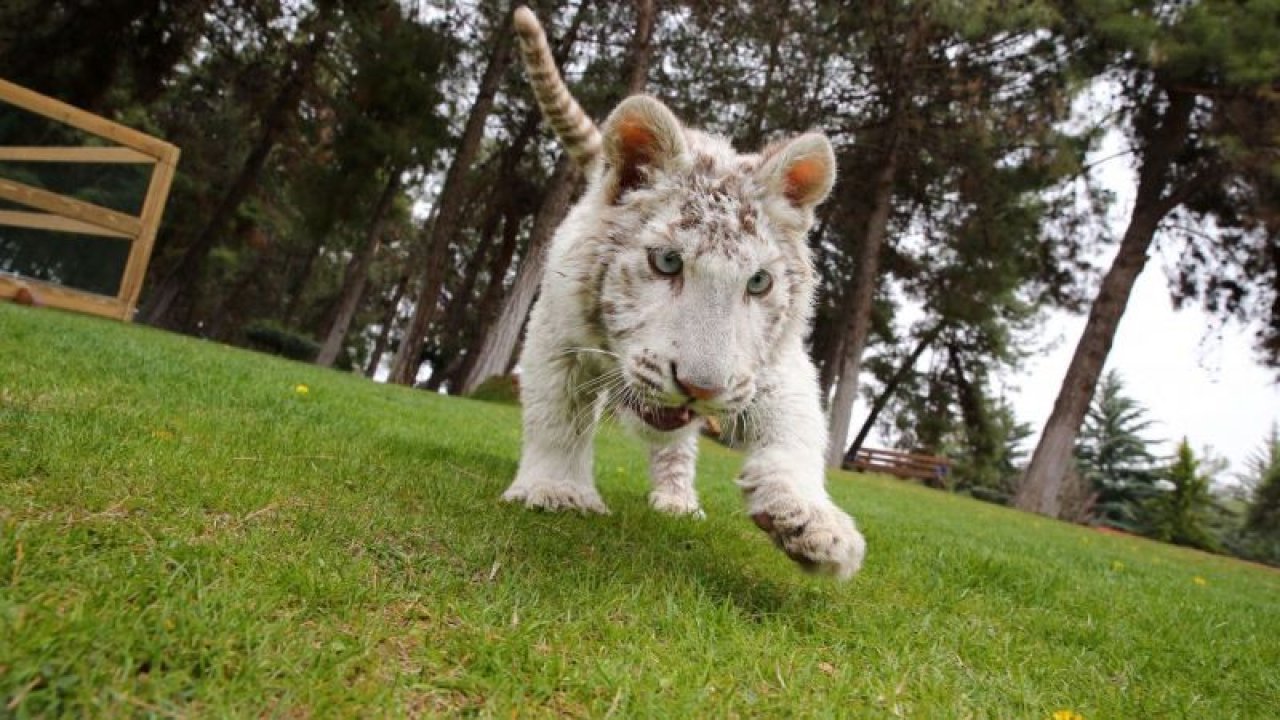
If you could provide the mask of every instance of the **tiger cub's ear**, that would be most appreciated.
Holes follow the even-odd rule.
[[[804,211],[811,210],[826,198],[834,183],[836,162],[833,150],[828,139],[820,133],[807,133],[765,150],[766,160],[760,171],[760,176],[769,192],[782,197],[794,208]]]
[[[609,200],[614,203],[628,191],[645,185],[651,181],[655,172],[674,168],[686,161],[687,149],[682,126],[672,112],[660,101],[646,95],[636,95],[628,98],[618,105],[605,122],[603,128],[606,169],[609,179]]]

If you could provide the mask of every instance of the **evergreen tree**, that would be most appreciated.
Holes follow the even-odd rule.
[[[1124,394],[1124,384],[1118,372],[1112,369],[1101,381],[1089,409],[1076,447],[1075,456],[1078,471],[1097,494],[1095,510],[1101,523],[1132,532],[1143,532],[1142,506],[1154,495],[1157,476],[1154,457],[1149,449],[1151,441],[1143,436],[1154,424],[1143,407],[1134,399]]]
[[[1249,458],[1249,468],[1253,477],[1253,490],[1248,509],[1245,526],[1247,532],[1270,536],[1280,541],[1280,436],[1277,432],[1277,427],[1273,424],[1269,437],[1265,441],[1263,448]]]
[[[1157,493],[1146,503],[1146,518],[1152,537],[1159,540],[1209,550],[1217,550],[1219,546],[1206,527],[1208,520],[1207,516],[1212,500],[1210,492],[1210,479],[1201,472],[1200,464],[1185,437],[1178,446],[1174,461],[1161,475],[1172,487]]]

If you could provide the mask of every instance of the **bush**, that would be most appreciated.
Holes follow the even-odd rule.
[[[489,402],[512,405],[519,405],[519,381],[517,375],[505,375],[501,376],[492,376],[480,383],[468,396],[473,399]]]
[[[245,326],[244,332],[250,346],[257,350],[305,362],[313,362],[318,354],[321,346],[311,338],[271,321],[254,321]]]

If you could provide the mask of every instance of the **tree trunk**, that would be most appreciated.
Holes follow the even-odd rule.
[[[755,93],[755,103],[750,115],[749,129],[743,138],[743,147],[750,149],[763,146],[765,136],[766,120],[774,88],[775,75],[781,62],[781,47],[786,37],[789,14],[789,3],[773,3],[772,8],[776,15],[777,26],[771,37],[763,82],[760,90]]]
[[[315,361],[318,366],[331,367],[339,354],[367,285],[369,268],[377,252],[386,220],[399,189],[401,170],[394,167],[376,204],[362,244],[346,268],[334,319]]]
[[[979,467],[989,463],[994,459],[998,449],[993,442],[990,419],[982,393],[981,377],[976,381],[970,378],[963,364],[960,351],[952,344],[947,347],[949,365],[957,391],[957,400],[960,406],[972,464]]]
[[[255,186],[268,158],[295,115],[307,86],[312,82],[315,67],[329,40],[332,2],[321,2],[317,4],[316,17],[311,40],[301,47],[285,69],[284,79],[272,105],[266,111],[258,140],[197,238],[183,253],[176,266],[151,293],[140,314],[142,321],[154,325],[164,325],[179,294],[193,289],[208,253],[215,247],[230,219]]]
[[[836,390],[829,412],[829,443],[827,461],[829,467],[841,468],[853,407],[857,396],[862,357],[870,329],[874,295],[878,282],[878,268],[880,251],[887,233],[888,223],[892,208],[893,190],[898,164],[898,143],[895,132],[890,138],[885,158],[874,180],[872,205],[856,260],[856,267],[848,294],[848,323],[844,333]]]
[[[367,363],[364,371],[365,377],[374,378],[376,374],[389,343],[390,333],[399,309],[399,305],[407,289],[409,281],[409,276],[407,272],[399,277],[393,289],[392,295],[386,302],[381,324]]]
[[[431,374],[425,384],[425,389],[437,393],[451,375],[457,374],[464,363],[464,356],[472,338],[476,333],[473,310],[475,306],[475,287],[480,275],[480,268],[488,264],[489,256],[494,249],[493,238],[505,214],[503,205],[511,205],[509,197],[505,202],[491,198],[485,210],[485,215],[475,249],[461,270],[461,285],[453,291],[436,334],[438,348]],[[456,390],[456,385],[450,384],[450,390]]]
[[[431,321],[435,315],[438,298],[448,262],[448,250],[460,220],[463,201],[466,196],[467,176],[479,148],[485,124],[491,110],[496,92],[509,61],[512,31],[509,18],[495,28],[494,43],[460,142],[445,179],[437,204],[438,211],[426,243],[426,266],[416,299],[414,311],[392,365],[389,381],[412,386],[420,369],[422,344]]]
[[[314,271],[316,261],[322,252],[324,241],[323,236],[317,235],[311,238],[302,257],[300,267],[289,283],[287,295],[288,299],[283,313],[280,317],[285,326],[296,326],[303,308],[303,300],[305,291]],[[293,264],[292,258],[285,268],[290,268]]]
[[[576,164],[566,155],[562,155],[550,180],[546,197],[534,221],[525,255],[520,264],[515,281],[507,297],[497,321],[487,333],[472,368],[463,384],[462,394],[469,393],[490,376],[504,374],[511,361],[526,317],[535,297],[542,278],[546,248],[555,230],[566,215],[581,176]]]
[[[861,448],[881,412],[896,392],[903,379],[914,367],[924,352],[936,339],[944,327],[944,323],[938,323],[920,338],[912,352],[899,366],[882,391],[875,399],[866,418],[857,435],[845,453],[845,459],[852,459]]]
[[[474,324],[481,331],[474,334],[460,365],[448,379],[450,391],[455,393],[461,390],[475,365],[485,339],[484,329],[489,327],[496,319],[498,304],[502,300],[506,274],[511,265],[519,237],[520,214],[510,211],[504,220],[503,241],[498,253],[492,258],[487,273],[489,279],[478,303],[473,318]]]
[[[1113,342],[1115,334],[1137,277],[1145,265],[1148,250],[1160,221],[1196,187],[1195,179],[1186,181],[1174,192],[1167,191],[1172,163],[1185,142],[1194,99],[1191,95],[1176,93],[1170,96],[1158,127],[1152,127],[1146,140],[1135,203],[1129,223],[1115,258],[1103,280],[1052,410],[1014,499],[1015,507],[1057,518],[1062,510],[1060,499],[1066,476],[1071,467],[1075,441]]]
[[[623,76],[625,80],[628,95],[642,93],[647,83],[647,77],[652,51],[652,33],[656,18],[656,13],[653,0],[636,0],[636,27],[629,44],[627,61],[623,69]]]

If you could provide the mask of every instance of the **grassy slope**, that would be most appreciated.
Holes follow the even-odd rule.
[[[0,714],[267,714],[337,716],[463,713],[528,715],[1042,717],[1068,707],[1090,718],[1271,716],[1280,702],[1280,574],[1229,560],[1067,526],[884,479],[834,474],[831,491],[859,519],[871,546],[866,570],[847,586],[801,575],[744,517],[731,481],[740,459],[712,445],[704,448],[699,482],[710,518],[701,522],[659,516],[646,509],[644,456],[635,442],[608,430],[597,444],[597,474],[614,514],[604,518],[544,514],[501,505],[495,499],[516,469],[518,410],[382,386],[328,371],[107,321],[0,305]]]

